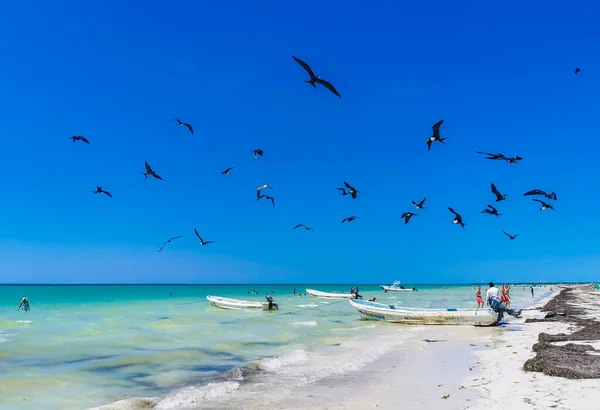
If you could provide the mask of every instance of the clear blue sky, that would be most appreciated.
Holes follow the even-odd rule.
[[[197,1],[84,1],[9,1],[0,13],[1,163],[0,282],[144,282],[148,283],[361,282],[452,283],[491,279],[513,281],[598,280],[600,225],[594,203],[598,203],[598,130],[600,83],[600,5],[592,1],[483,2],[479,1],[363,2]],[[334,84],[343,98],[301,82],[308,77],[291,55],[307,61],[317,73]],[[557,192],[556,212],[545,211],[521,193],[534,188]],[[511,200],[499,204],[500,219],[478,213],[493,200],[489,183],[493,181]],[[441,119],[448,144],[425,149],[432,124]],[[487,161],[475,149],[525,157],[520,165]],[[271,184],[277,207],[254,202],[256,186]],[[425,195],[427,208],[405,226],[399,216]],[[363,192],[355,201],[335,190],[346,180]],[[146,159],[166,182],[142,177]],[[463,215],[466,230],[451,224],[450,205]],[[218,243],[200,247],[192,228]],[[180,233],[185,235],[157,255],[161,242]],[[177,117],[194,125],[195,136],[171,121]],[[113,193],[114,199],[90,193],[98,184]],[[291,230],[299,222],[314,227],[317,239],[308,232]],[[92,145],[70,143],[71,135],[86,135]],[[249,151],[262,147],[265,156],[255,160]],[[341,226],[342,218],[356,214],[358,220]],[[501,230],[522,235],[511,242]],[[220,171],[235,165],[231,176],[220,176]]]

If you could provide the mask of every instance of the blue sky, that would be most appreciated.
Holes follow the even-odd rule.
[[[0,50],[1,112],[2,227],[0,231],[0,282],[143,282],[147,283],[360,282],[450,283],[476,281],[597,280],[599,219],[590,208],[597,201],[598,97],[600,93],[600,29],[596,21],[600,6],[592,2],[394,2],[241,2],[147,1],[142,8],[134,1],[70,2],[21,1],[4,5],[0,18]],[[291,55],[309,63],[316,73],[334,84],[343,98],[301,82],[308,77]],[[534,188],[557,192],[556,212],[545,211],[521,193]],[[488,187],[493,181],[510,200],[499,204],[500,219],[478,213],[494,199]],[[450,137],[446,146],[437,144],[427,153],[425,141],[437,120],[444,119],[442,135]],[[525,157],[519,165],[484,160],[475,149]],[[254,202],[256,186],[271,184],[277,207]],[[399,216],[425,195],[427,208],[405,226]],[[363,192],[355,201],[335,191],[346,180]],[[142,178],[146,159],[166,182]],[[467,229],[452,225],[448,205],[463,215]],[[219,242],[201,248],[192,231],[195,226],[205,239]],[[177,117],[194,125],[195,136],[171,121]],[[113,193],[113,199],[90,193],[98,184]],[[70,135],[86,135],[92,145],[72,144]],[[291,229],[299,222],[313,227],[317,235]],[[185,236],[156,253],[163,241],[180,233]],[[253,159],[251,149],[263,148],[265,157]],[[350,214],[360,218],[350,224],[339,223]],[[501,230],[522,235],[510,242]],[[235,165],[231,176],[220,176],[220,171]]]

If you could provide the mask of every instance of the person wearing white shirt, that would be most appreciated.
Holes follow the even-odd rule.
[[[496,287],[495,287],[493,282],[489,282],[489,288],[486,294],[486,299],[487,303],[491,308],[494,312],[498,313],[498,322],[502,321],[504,313],[505,312],[512,316],[516,318],[520,317],[522,311],[520,309],[518,312],[513,309],[508,308],[500,299],[500,290]]]

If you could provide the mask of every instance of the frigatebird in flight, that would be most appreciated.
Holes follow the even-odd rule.
[[[177,121],[178,122],[180,126],[184,126],[188,128],[191,133],[194,134],[194,131],[191,125],[187,123],[183,122],[178,119],[174,119],[173,121]]]
[[[454,211],[453,208],[449,207],[448,206],[448,210],[455,215],[455,217],[452,222],[454,224],[456,224],[461,225],[464,230],[465,222],[464,224],[461,215]]]
[[[426,197],[425,197],[418,203],[414,201],[412,201],[412,203],[415,207],[417,209],[424,209],[424,206],[423,206],[426,200]]]
[[[197,231],[195,227],[194,229],[195,235],[199,238],[200,242],[200,244],[204,246],[205,245],[216,242],[214,241],[204,241]]]
[[[147,179],[148,176],[151,176],[157,179],[165,181],[163,179],[163,178],[158,175],[151,167],[146,160],[145,163],[146,172],[143,173],[146,179]]]
[[[313,235],[316,237],[314,230],[314,229],[303,224],[298,224],[292,229],[294,230],[300,227],[302,227],[307,231],[312,231]]]
[[[316,90],[316,84],[318,83],[324,86],[337,96],[341,98],[341,96],[332,84],[315,75],[314,73],[308,64],[294,56],[292,56],[296,62],[304,68],[310,76],[310,80],[303,80],[312,85]]]
[[[510,240],[514,240],[514,239],[521,234],[518,233],[514,235],[511,235],[504,231],[503,232],[504,234],[509,237]]]
[[[446,144],[444,141],[445,139],[449,139],[449,137],[445,137],[445,138],[440,137],[440,127],[444,121],[443,119],[442,119],[432,126],[433,134],[431,137],[426,140],[428,148],[428,151],[430,151],[431,146],[433,142],[437,141],[441,143]]]
[[[182,235],[178,235],[180,236],[173,237],[169,239],[165,242],[163,244],[160,249],[159,249],[157,253],[160,253],[163,249],[166,244],[171,242],[172,241],[181,237],[182,237]]]
[[[350,222],[358,218],[355,216],[349,216],[351,217],[344,218],[341,223]]]
[[[230,171],[233,169],[235,169],[235,167],[230,167],[225,170],[221,172],[221,175],[230,175]]]
[[[104,194],[109,197],[112,198],[113,198],[112,194],[109,192],[105,190],[103,190],[101,186],[96,186],[96,190],[95,191],[91,191],[95,194]]]
[[[532,200],[537,202],[541,203],[541,207],[540,210],[544,210],[549,209],[556,211],[555,210],[553,207],[553,205],[551,205],[541,200],[533,198]]]
[[[502,194],[501,194],[499,190],[496,187],[494,183],[491,183],[491,188],[492,194],[493,192],[496,197],[496,202],[503,201],[501,200],[506,200],[506,196],[508,195]]]
[[[557,200],[557,196],[554,192],[548,193],[542,190],[538,189],[534,189],[522,194],[525,196],[540,195],[544,196],[549,199]]]
[[[497,217],[501,215],[497,210],[496,208],[489,204],[486,206],[489,207],[485,209],[480,213],[485,213],[487,214],[494,215]]]
[[[254,157],[254,158],[258,158],[259,156],[263,156],[263,152],[264,153],[262,149],[255,149],[251,151],[253,153]]]
[[[413,216],[417,216],[417,214],[410,212],[405,212],[401,215],[401,219],[403,218],[405,221],[405,225],[408,224],[408,223]]]
[[[86,137],[82,136],[73,136],[69,138],[72,139],[73,143],[74,143],[79,140],[87,144],[91,144],[90,143]]]

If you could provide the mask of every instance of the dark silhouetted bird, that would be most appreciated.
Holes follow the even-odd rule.
[[[316,82],[324,86],[337,96],[341,98],[341,96],[331,83],[330,83],[315,75],[309,65],[296,57],[292,56],[296,62],[304,68],[310,76],[310,80],[303,80],[312,85],[316,90]]]
[[[408,223],[413,216],[417,216],[417,214],[410,212],[405,212],[401,215],[401,219],[403,218],[405,221],[405,225],[408,224]]]
[[[452,223],[455,224],[461,225],[461,226],[464,230],[465,224],[461,216],[461,215],[454,211],[453,208],[449,207],[448,206],[448,210],[452,213],[453,213],[455,217]]]
[[[112,194],[110,192],[103,190],[101,186],[97,186],[95,191],[92,191],[93,193],[98,194],[104,194],[111,198],[113,198]]]
[[[235,167],[230,167],[225,170],[221,172],[221,175],[230,175],[230,171],[233,169],[235,169]]]
[[[349,222],[353,221],[358,218],[355,216],[349,216],[351,217],[344,218],[341,223]]]
[[[188,128],[191,133],[194,134],[194,131],[191,125],[187,123],[183,122],[178,119],[174,119],[173,121],[177,121],[178,122],[180,126],[184,126]]]
[[[543,201],[533,198],[532,200],[540,203],[541,205],[541,210],[545,210],[548,209],[555,210],[552,205],[548,204]]]
[[[158,251],[159,254],[163,249],[166,244],[171,242],[172,241],[181,237],[182,237],[182,235],[178,235],[180,236],[173,237],[168,240],[165,242],[163,244],[159,250]]]
[[[491,190],[496,197],[496,202],[503,201],[501,200],[506,200],[506,196],[508,195],[503,194],[502,195],[496,187],[494,183],[491,183]]]
[[[487,207],[490,209],[485,209],[480,213],[485,213],[487,214],[494,215],[497,217],[501,215],[502,214],[498,213],[497,209],[491,205],[488,204]]]
[[[267,184],[265,184],[257,188],[257,200],[260,199],[261,193],[262,190],[267,188],[272,190],[272,188]]]
[[[446,144],[444,141],[445,139],[449,139],[449,137],[445,137],[445,138],[440,137],[440,127],[444,121],[443,119],[442,119],[432,126],[433,131],[433,135],[429,138],[426,140],[429,152],[433,142],[437,141],[441,143]]]
[[[577,75],[580,71],[581,73],[581,69],[579,68],[575,68],[574,73],[575,74]]]
[[[194,229],[195,235],[199,238],[201,245],[206,245],[212,243],[216,242],[214,241],[204,241],[200,235],[198,233],[195,227]]]
[[[342,195],[346,195],[350,194],[352,198],[352,199],[356,199],[358,193],[361,193],[345,181],[344,182],[345,187],[349,190],[348,191],[347,193],[344,188],[337,188],[338,190],[342,190]]]
[[[151,176],[157,179],[165,181],[163,179],[163,178],[158,175],[151,167],[146,160],[145,163],[146,172],[143,173],[147,180],[148,175],[149,176]]]
[[[498,153],[494,154],[485,152],[476,151],[476,153],[484,155],[488,155],[486,159],[491,160],[505,160],[506,158],[502,153]]]
[[[274,208],[275,208],[274,197],[273,197],[266,195],[259,195],[256,201],[260,200],[260,199],[264,198],[271,201]]]
[[[504,231],[503,232],[504,234],[509,237],[510,240],[514,240],[514,239],[521,234],[518,233],[514,235],[511,235]]]
[[[523,196],[541,195],[549,199],[557,200],[557,196],[554,192],[548,193],[542,190],[538,189],[533,189],[523,194]]]
[[[302,224],[298,224],[292,229],[294,230],[300,227],[302,227],[307,231],[312,231],[313,235],[316,237],[315,233],[313,228],[307,227],[306,225]]]
[[[263,152],[264,153],[262,149],[255,149],[251,151],[253,153],[254,157],[254,158],[258,158],[259,156],[263,156]]]
[[[512,157],[508,157],[504,158],[508,163],[519,163],[519,161],[523,160],[523,158],[519,156],[516,155]]]
[[[425,197],[418,203],[414,201],[412,201],[412,203],[415,207],[417,209],[425,209],[424,206],[423,206],[426,200],[426,197]]]
[[[342,191],[342,196],[346,196],[347,195],[351,193],[349,192],[347,192],[345,188],[335,188],[338,190]]]
[[[79,140],[87,144],[91,144],[90,143],[86,137],[82,136],[73,136],[69,138],[72,139],[73,143],[74,143]]]

